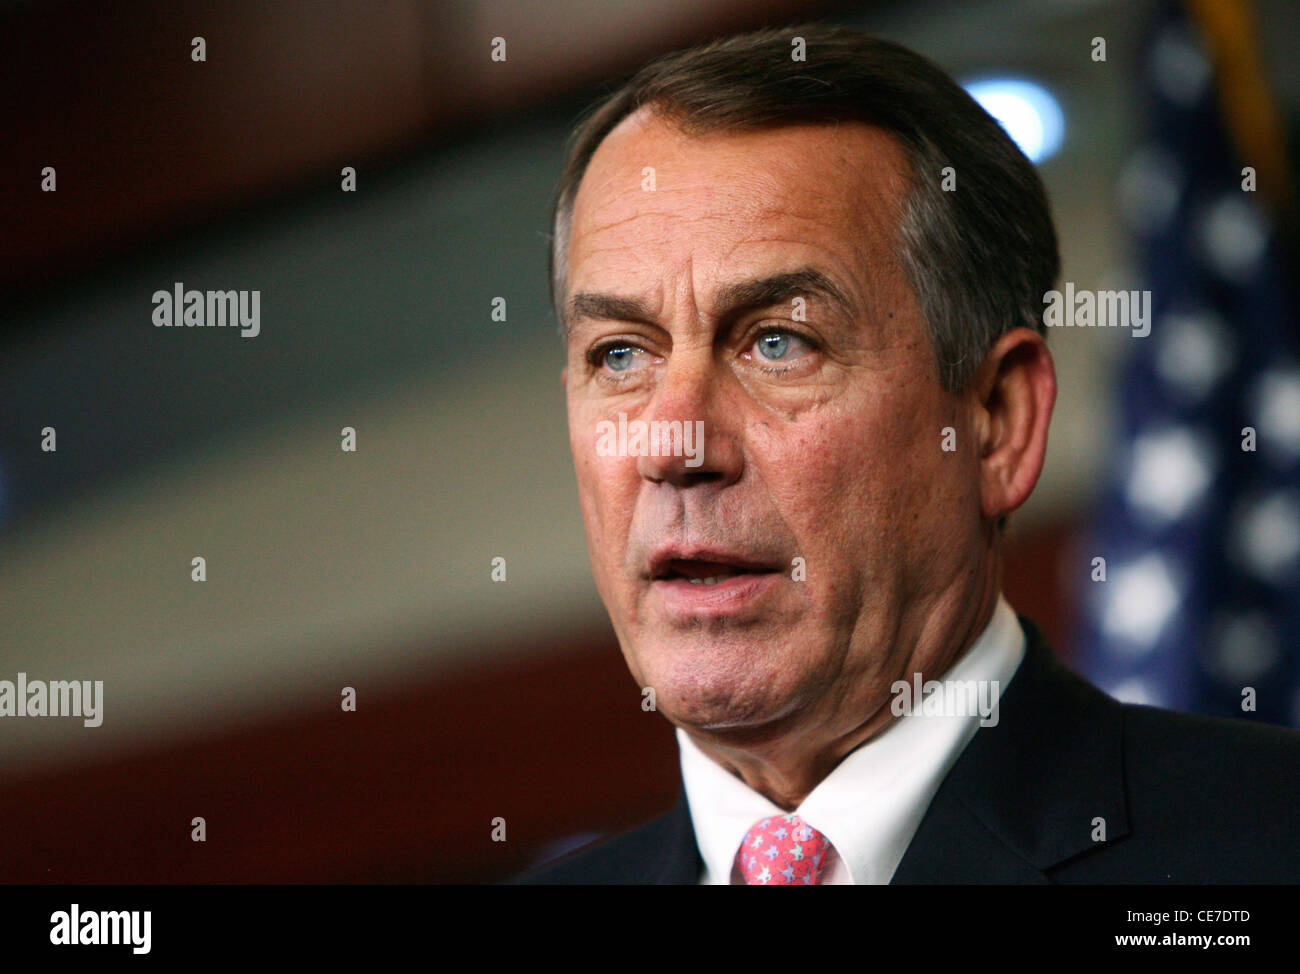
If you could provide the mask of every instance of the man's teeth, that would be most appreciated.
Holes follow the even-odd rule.
[[[701,578],[689,578],[688,581],[693,584],[712,585],[731,577],[735,577],[733,573],[726,575],[718,575]]]

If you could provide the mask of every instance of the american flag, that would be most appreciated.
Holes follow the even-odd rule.
[[[1198,29],[1175,4],[1158,14],[1140,62],[1143,140],[1122,172],[1118,200],[1132,230],[1144,288],[1152,291],[1150,335],[1132,339],[1118,373],[1119,436],[1088,542],[1078,652],[1079,668],[1118,699],[1198,712],[1300,726],[1300,371],[1297,367],[1296,321],[1276,229],[1261,191],[1251,191],[1250,161],[1236,151],[1219,104],[1225,73]]]

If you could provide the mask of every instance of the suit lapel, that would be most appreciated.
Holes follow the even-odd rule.
[[[1066,860],[1090,852],[1129,834],[1122,770],[1122,711],[1118,704],[1059,664],[1034,624],[1021,618],[1027,641],[1025,658],[1000,700],[998,725],[980,728],[940,786],[894,876],[892,883],[1047,883],[1046,871]],[[1094,838],[1102,833],[1097,820],[1104,822],[1104,839]]]
[[[658,851],[658,861],[649,867],[650,881],[659,884],[689,885],[698,883],[703,866],[698,850],[686,796],[683,788],[673,809],[655,823],[660,829],[659,835],[654,838],[651,845]]]

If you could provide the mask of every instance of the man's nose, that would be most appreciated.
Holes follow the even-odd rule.
[[[638,473],[654,483],[667,483],[680,488],[707,483],[717,487],[727,486],[739,479],[743,468],[743,452],[740,441],[741,420],[736,403],[728,403],[723,374],[714,360],[711,350],[695,349],[671,360],[663,369],[658,386],[641,418],[649,424],[650,449],[638,458]]]

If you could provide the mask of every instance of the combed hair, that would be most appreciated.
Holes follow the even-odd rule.
[[[550,268],[552,303],[563,326],[569,224],[578,187],[598,144],[625,118],[646,105],[689,135],[816,122],[864,121],[899,138],[911,165],[910,184],[900,224],[900,259],[927,322],[941,384],[950,392],[963,391],[999,336],[1020,325],[1044,333],[1042,296],[1054,287],[1059,271],[1058,244],[1045,191],[1036,169],[993,118],[939,66],[902,46],[855,29],[811,24],[737,35],[664,56],[644,66],[623,85],[592,107],[571,135],[566,160],[553,205]],[[955,191],[940,188],[946,166],[955,170]],[[807,44],[804,62],[791,58],[796,37]]]

